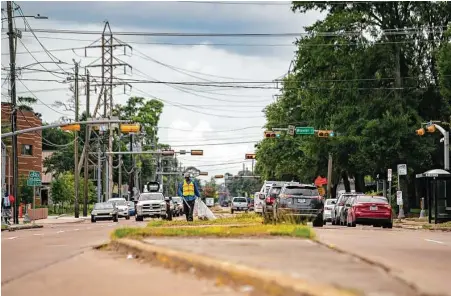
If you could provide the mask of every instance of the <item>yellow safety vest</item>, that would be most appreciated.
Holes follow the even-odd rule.
[[[188,184],[186,181],[187,180],[184,180],[183,187],[183,196],[194,196],[195,192],[194,191],[194,183],[192,182]]]

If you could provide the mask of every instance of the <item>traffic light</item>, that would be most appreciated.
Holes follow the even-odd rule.
[[[329,130],[319,130],[317,134],[318,137],[323,138],[333,137],[334,136],[334,132]]]
[[[202,156],[203,154],[203,150],[191,150],[191,155],[197,155]]]
[[[256,155],[254,154],[245,154],[245,159],[256,159]]]
[[[264,137],[267,138],[274,138],[276,137],[276,133],[272,131],[265,131],[264,133]]]
[[[69,125],[61,126],[61,130],[66,131],[80,131],[80,125],[78,124],[71,124]]]
[[[433,124],[426,126],[426,131],[430,133],[434,133],[436,130],[436,128],[434,124]]]
[[[425,129],[423,128],[419,128],[421,129],[416,130],[416,134],[419,136],[423,136],[425,133]]]
[[[162,153],[163,156],[173,156],[175,154],[174,150],[163,150]]]
[[[199,175],[202,176],[208,176],[208,172],[200,172]]]
[[[140,125],[138,124],[121,124],[120,127],[120,131],[123,133],[138,133],[140,130]]]
[[[224,178],[224,175],[215,175],[214,178],[219,179]]]

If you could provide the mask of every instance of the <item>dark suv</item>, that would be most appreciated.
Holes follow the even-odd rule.
[[[288,215],[310,221],[312,221],[314,227],[323,227],[323,218],[322,216],[324,208],[324,202],[322,197],[315,186],[297,183],[287,183],[282,188],[274,206],[275,208],[276,217]]]

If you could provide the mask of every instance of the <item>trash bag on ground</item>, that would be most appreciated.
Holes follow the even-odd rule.
[[[204,220],[212,220],[216,219],[215,215],[212,212],[200,198],[196,199],[194,209],[194,215],[197,215],[199,219]]]

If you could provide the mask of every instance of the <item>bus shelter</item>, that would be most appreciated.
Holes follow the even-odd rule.
[[[428,207],[428,222],[431,223],[433,217],[435,224],[440,222],[451,221],[451,173],[445,170],[441,169],[434,169],[428,171],[421,174],[417,174],[416,177],[418,179],[424,179],[426,184],[426,196]]]

